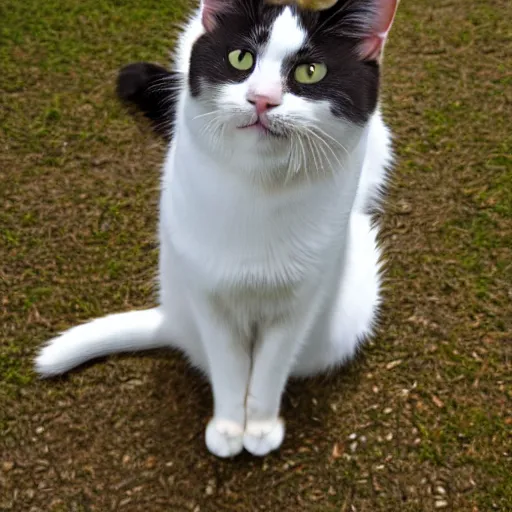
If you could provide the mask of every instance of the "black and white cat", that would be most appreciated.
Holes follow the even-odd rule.
[[[206,430],[207,449],[221,457],[236,456],[243,448],[260,457],[281,446],[285,426],[279,415],[281,397],[289,376],[308,376],[334,368],[353,356],[362,340],[372,332],[379,305],[380,254],[369,210],[377,205],[391,160],[390,136],[378,110],[378,99],[381,53],[397,7],[398,0],[339,0],[335,6],[322,12],[306,12],[292,6],[267,6],[263,0],[205,0],[182,33],[167,94],[176,96],[172,139],[164,167],[160,205],[159,307],[112,315],[75,327],[52,339],[36,357],[36,371],[46,377],[62,373],[90,359],[113,353],[167,346],[180,349],[211,380],[215,410]]]

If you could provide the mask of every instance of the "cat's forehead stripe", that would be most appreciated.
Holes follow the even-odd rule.
[[[272,26],[269,39],[265,49],[264,57],[276,61],[282,61],[288,57],[297,53],[305,43],[307,35],[300,25],[297,17],[293,13],[289,7],[284,9],[282,13],[277,17]]]

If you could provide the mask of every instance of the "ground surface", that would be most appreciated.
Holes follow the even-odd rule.
[[[511,42],[512,3],[502,0],[404,0],[387,53],[384,92],[386,118],[394,130],[399,164],[384,220],[389,261],[388,284],[381,333],[365,351],[362,360],[333,378],[290,385],[283,409],[288,422],[288,435],[280,452],[262,460],[244,455],[231,462],[214,459],[204,448],[203,430],[210,411],[209,387],[174,354],[165,353],[143,358],[114,358],[52,382],[36,381],[30,365],[37,346],[56,332],[91,317],[153,304],[152,279],[156,264],[155,229],[159,171],[164,149],[142,123],[136,124],[116,102],[112,87],[118,67],[141,58],[166,63],[176,21],[183,18],[186,1],[84,0],[2,0],[0,10],[0,510],[29,511],[300,511],[512,511],[512,429],[511,360],[512,297]]]

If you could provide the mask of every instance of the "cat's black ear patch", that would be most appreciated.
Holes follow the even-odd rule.
[[[140,112],[150,120],[156,133],[165,139],[170,141],[172,124],[174,120],[176,96],[182,82],[181,74],[169,71],[161,66],[144,62],[138,62],[123,67],[118,74],[116,90],[118,98],[136,111]]]

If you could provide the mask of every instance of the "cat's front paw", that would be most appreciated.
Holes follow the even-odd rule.
[[[247,451],[256,456],[263,456],[280,447],[284,438],[285,429],[284,422],[280,417],[275,419],[259,421],[249,421],[247,422],[243,438],[243,445]]]
[[[243,426],[235,422],[228,420],[212,418],[206,428],[205,439],[208,450],[213,454],[219,457],[224,458],[232,457],[240,453],[243,448],[243,441],[244,431]]]

